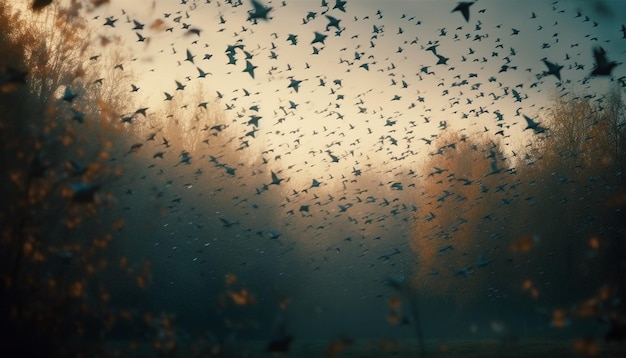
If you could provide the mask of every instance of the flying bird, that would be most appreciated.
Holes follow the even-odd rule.
[[[289,34],[287,38],[287,41],[291,42],[291,45],[297,45],[297,35],[293,34]]]
[[[233,227],[231,226],[235,225],[240,223],[237,221],[230,221],[224,218],[221,217],[219,218],[223,225],[223,227],[228,228]]]
[[[194,63],[194,59],[195,55],[192,55],[189,49],[187,49],[186,52],[186,56],[185,61],[188,61],[192,63],[192,64]]]
[[[82,112],[75,109],[76,108],[71,108],[72,115],[72,119],[80,123],[84,123],[84,121],[86,114]]]
[[[144,28],[144,24],[141,23],[136,20],[133,20],[134,26],[132,29],[133,30],[143,30]]]
[[[469,11],[469,7],[475,2],[459,2],[456,7],[452,10],[452,12],[459,11],[461,12],[466,22],[469,22],[469,15],[470,17]]]
[[[112,17],[108,17],[105,22],[104,26],[116,27],[115,26],[115,22],[119,19],[116,19]]]
[[[311,44],[320,43],[325,44],[325,42],[324,42],[328,35],[323,34],[316,31],[314,33],[314,38],[311,42]]]
[[[246,68],[241,72],[247,72],[253,79],[255,78],[254,73],[254,71],[258,66],[253,65],[250,61],[246,61]]]
[[[329,22],[326,26],[326,31],[328,31],[331,27],[335,27],[339,32],[341,29],[339,24],[341,20],[331,16],[327,15],[325,15]]]
[[[613,69],[615,67],[619,64],[614,61],[609,62],[606,56],[606,51],[601,47],[594,47],[593,52],[596,66],[590,75],[595,76],[610,76]]]
[[[252,20],[255,24],[257,19],[269,20],[268,16],[269,12],[273,9],[272,7],[268,7],[261,3],[260,1],[256,0],[251,0],[252,5],[253,9],[248,12],[248,21]]]
[[[345,6],[347,2],[348,1],[340,0],[336,0],[336,2],[333,8],[343,12],[346,12]]]
[[[72,92],[69,86],[66,86],[64,93],[62,97],[63,100],[69,102],[73,102],[73,100],[79,95],[76,93]]]
[[[534,132],[538,134],[546,131],[546,129],[545,127],[541,127],[538,122],[536,122],[532,119],[529,117],[525,115],[523,115],[527,123],[527,127],[523,130],[531,129],[535,131]]]
[[[543,60],[544,64],[548,67],[548,71],[546,71],[547,76],[548,75],[554,75],[560,82],[561,80],[560,71],[563,67],[564,66],[553,63],[544,58]]]
[[[280,183],[285,179],[283,178],[278,178],[278,176],[272,170],[271,172],[271,176],[272,180],[270,184],[271,185],[280,185]]]
[[[291,88],[293,88],[296,93],[298,92],[300,84],[302,81],[303,80],[298,80],[291,78],[290,79],[290,84],[286,87]]]

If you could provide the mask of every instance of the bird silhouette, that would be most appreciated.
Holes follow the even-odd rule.
[[[246,61],[246,67],[243,71],[243,72],[247,72],[252,78],[256,77],[254,75],[254,71],[257,67],[258,66],[254,66],[250,61]]]
[[[284,180],[283,178],[279,178],[275,172],[271,171],[271,179],[270,185],[280,185],[280,183]]]
[[[548,71],[545,73],[548,75],[554,75],[560,82],[561,80],[560,70],[564,67],[562,66],[551,62],[544,58],[543,60],[544,64],[548,67]]]
[[[615,67],[619,64],[613,61],[609,61],[606,57],[606,51],[601,47],[596,47],[593,49],[593,53],[595,61],[595,67],[591,74],[593,76],[610,76],[613,69]]]
[[[248,12],[248,21],[252,21],[256,23],[257,18],[258,19],[269,20],[268,16],[270,11],[274,8],[268,7],[261,3],[260,1],[256,0],[251,0],[252,5],[253,9]]]
[[[74,100],[78,95],[77,93],[72,92],[71,88],[68,86],[66,86],[65,89],[62,99],[67,102],[73,102]]]
[[[539,125],[539,123],[534,121],[534,120],[529,117],[525,115],[523,115],[524,119],[526,120],[527,124],[526,128],[524,130],[528,129],[532,129],[535,133],[544,133],[546,130],[547,129]]]
[[[469,12],[469,7],[475,2],[459,2],[456,7],[451,12],[460,11],[467,23],[468,22],[469,22],[470,13]]]

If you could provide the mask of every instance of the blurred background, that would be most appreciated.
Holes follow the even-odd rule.
[[[431,1],[226,1],[71,1],[0,2],[0,131],[3,199],[0,204],[1,286],[3,350],[27,356],[178,356],[252,356],[276,354],[319,356],[453,354],[470,341],[472,354],[507,356],[537,354],[609,356],[623,352],[626,251],[624,232],[626,142],[624,89],[626,85],[624,5],[617,1],[477,1],[473,2]]]

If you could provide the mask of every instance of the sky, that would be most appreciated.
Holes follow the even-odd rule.
[[[249,263],[245,258],[254,256],[257,265],[275,265],[276,277],[259,279],[260,273],[250,269],[250,279],[283,281],[305,292],[324,286],[319,295],[332,290],[334,300],[346,308],[354,298],[376,297],[381,287],[368,284],[411,264],[393,266],[395,252],[408,252],[406,238],[412,225],[399,219],[385,225],[385,216],[356,204],[356,198],[368,200],[367,188],[385,187],[385,197],[372,197],[377,205],[393,199],[389,208],[410,208],[411,199],[390,189],[396,175],[418,167],[436,148],[428,143],[449,127],[469,135],[503,130],[501,140],[511,152],[536,139],[536,134],[526,129],[524,114],[542,123],[545,109],[552,97],[573,94],[599,97],[626,76],[626,40],[620,29],[626,16],[626,7],[620,1],[477,1],[470,6],[468,22],[455,8],[456,1],[347,1],[343,12],[334,0],[324,7],[321,1],[264,1],[264,6],[271,7],[266,20],[248,21],[252,3],[244,0],[241,5],[214,0],[204,2],[184,1],[113,1],[86,15],[94,29],[94,37],[118,38],[132,60],[124,64],[125,71],[134,71],[138,90],[127,94],[140,107],[148,107],[148,117],[157,124],[172,120],[163,106],[167,93],[191,108],[206,100],[221,112],[217,124],[229,127],[234,143],[243,147],[240,163],[227,163],[241,172],[263,173],[267,184],[272,170],[282,182],[280,191],[274,186],[268,191],[277,201],[253,215],[248,202],[209,215],[231,220],[237,218],[263,228],[263,233],[282,232],[282,244],[265,247],[254,244],[231,247],[217,239],[231,234],[222,232],[204,236],[186,235],[186,240],[210,244],[217,259],[226,249],[238,271]],[[170,239],[181,232],[173,217],[164,220],[154,239],[159,245],[173,247],[168,257],[180,257],[180,261],[171,261],[172,271],[189,270],[189,275],[181,279],[193,287],[197,272],[191,273],[196,254]],[[210,200],[235,202],[232,198],[257,200],[253,188],[231,188],[228,175],[222,187],[230,190],[199,194],[191,206]],[[602,47],[610,61],[620,62],[610,76],[589,76],[594,68],[593,48]],[[350,226],[330,224],[346,217],[375,222],[374,228],[353,230]],[[195,164],[199,158],[216,154],[216,149],[200,147],[188,136],[188,148]],[[310,201],[323,202],[311,217],[286,212]],[[340,192],[361,172],[373,181],[351,185],[350,197],[342,199]],[[176,175],[189,182],[194,174],[187,166],[176,167]],[[550,74],[542,59],[561,65],[560,78]],[[313,178],[326,187],[323,197],[309,191]],[[323,228],[326,224],[342,242],[330,242]],[[193,96],[193,86],[204,86],[204,99]],[[379,265],[371,276],[355,273]],[[309,311],[332,310],[311,304]],[[282,219],[276,228],[276,217],[269,218],[270,210]],[[108,17],[116,19],[115,26],[104,25]],[[226,52],[230,46],[235,60],[232,64]],[[132,126],[141,128],[143,120],[139,116]],[[346,254],[357,261],[334,259]],[[358,249],[344,250],[352,243],[360,245]],[[134,20],[145,26],[134,31]],[[265,159],[267,167],[254,167]],[[143,220],[139,212],[128,215]],[[358,319],[356,307],[349,315]],[[200,78],[198,67],[208,75]],[[235,238],[246,237],[241,229]],[[176,81],[186,88],[178,91]]]
[[[268,20],[247,21],[251,3],[245,1],[240,7],[221,1],[179,2],[153,2],[113,3],[98,9],[98,18],[92,21],[99,35],[120,37],[134,60],[131,66],[137,71],[140,90],[131,94],[154,109],[165,99],[164,92],[181,97],[185,92],[176,90],[176,80],[190,87],[201,82],[210,101],[220,93],[219,105],[239,126],[243,135],[252,127],[246,124],[253,114],[260,116],[257,136],[250,143],[258,149],[294,148],[295,135],[301,135],[299,151],[292,151],[295,162],[305,160],[310,150],[335,143],[332,154],[344,158],[356,149],[363,155],[370,154],[383,161],[407,157],[407,153],[429,153],[420,138],[430,138],[448,126],[474,133],[486,130],[498,131],[498,124],[507,126],[505,142],[515,146],[533,136],[519,135],[526,126],[521,113],[541,121],[542,109],[551,96],[572,92],[588,92],[598,95],[611,86],[609,78],[588,78],[594,64],[592,52],[595,45],[605,48],[609,60],[620,61],[624,54],[618,13],[626,11],[619,2],[478,1],[470,6],[470,19],[465,21],[460,12],[452,12],[456,2],[414,1],[389,1],[382,9],[377,1],[347,2],[344,11],[309,1],[269,2]],[[544,58],[562,66],[562,81],[551,75],[545,76]],[[243,45],[235,50],[236,64],[230,64],[225,51],[229,45]],[[624,66],[617,66],[612,75],[616,79],[624,76]],[[119,19],[114,27],[102,25],[108,16]],[[164,24],[159,31],[148,30],[149,25],[161,20]],[[132,20],[145,24],[146,29],[134,32]],[[323,42],[312,43],[316,32],[327,36]],[[448,59],[439,65],[437,55],[427,49],[434,45],[436,53]],[[330,26],[329,16],[339,20],[339,29]],[[254,68],[254,75],[245,71],[247,60]],[[299,82],[299,90],[289,87],[292,79]],[[197,67],[210,74],[199,79]],[[599,11],[603,5],[611,10],[607,16]],[[297,44],[291,45],[288,35],[296,35]],[[193,63],[185,60],[187,50],[193,55]],[[138,43],[136,32],[148,39]],[[188,33],[188,29],[201,30],[199,35]],[[501,113],[504,123],[498,122]]]

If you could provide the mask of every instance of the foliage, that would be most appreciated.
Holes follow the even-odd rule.
[[[123,219],[111,212],[117,201],[108,186],[119,178],[123,168],[113,160],[119,153],[120,127],[112,120],[121,108],[112,108],[114,97],[97,98],[101,90],[87,80],[98,74],[75,66],[85,61],[89,47],[89,33],[80,17],[74,16],[71,7],[65,8],[54,4],[36,13],[21,11],[3,2],[0,6],[0,50],[2,54],[2,92],[0,96],[0,138],[2,146],[1,164],[4,170],[0,184],[5,195],[0,208],[0,263],[3,332],[12,332],[12,336],[3,338],[6,353],[18,350],[27,356],[51,352],[66,356],[88,351],[93,353],[97,346],[81,347],[80,342],[93,340],[132,318],[132,313],[110,304],[117,293],[109,282],[111,278],[122,274],[141,288],[149,283],[149,265],[130,262],[124,257],[114,256],[109,250],[115,232],[124,226]],[[113,92],[117,83],[105,85]]]
[[[440,137],[436,144],[439,149],[425,163],[420,207],[411,245],[420,259],[416,269],[415,284],[418,290],[432,292],[437,296],[452,297],[458,302],[467,303],[485,295],[493,302],[512,300],[525,296],[547,306],[558,307],[592,299],[604,302],[594,315],[606,314],[617,308],[608,303],[623,290],[626,263],[625,228],[624,145],[625,131],[624,102],[618,89],[602,97],[558,97],[546,111],[544,125],[548,130],[542,133],[534,133],[530,143],[505,159],[500,146],[487,137],[465,138],[456,133],[448,133]],[[488,169],[497,162],[497,174]],[[578,315],[579,311],[573,310],[563,315]],[[591,299],[588,292],[598,292]]]
[[[466,292],[481,285],[458,285],[456,281],[478,276],[483,283],[491,269],[487,265],[494,255],[498,254],[499,237],[503,222],[508,216],[506,203],[512,198],[501,187],[506,186],[513,176],[500,144],[484,136],[469,138],[454,132],[446,132],[432,144],[439,149],[430,156],[423,165],[423,173],[417,220],[411,245],[419,257],[417,272],[420,288],[439,294],[454,294],[458,298],[471,296],[476,293]]]

